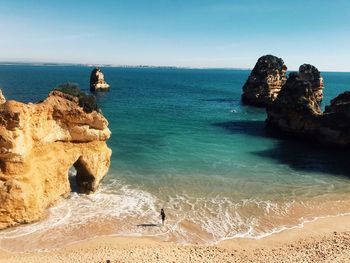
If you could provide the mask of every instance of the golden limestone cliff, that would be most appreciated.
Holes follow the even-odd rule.
[[[111,133],[108,127],[108,123],[101,113],[95,110],[87,111],[81,106],[77,97],[53,90],[49,95],[47,99],[37,104],[26,104],[10,100],[0,105],[0,229],[20,224],[38,220],[43,217],[45,209],[62,197],[66,197],[71,191],[68,172],[73,165],[77,170],[76,181],[78,192],[87,193],[94,192],[109,169],[111,152],[106,143]]]

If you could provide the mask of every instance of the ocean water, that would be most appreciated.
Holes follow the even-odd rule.
[[[110,92],[96,94],[98,103],[109,122],[112,136],[108,143],[113,151],[110,170],[98,191],[91,195],[81,195],[73,192],[68,199],[63,199],[48,210],[46,217],[42,221],[5,230],[0,232],[0,247],[12,251],[26,251],[52,249],[68,243],[101,235],[140,236],[153,236],[161,240],[188,243],[214,244],[222,240],[239,237],[260,238],[287,228],[300,227],[306,222],[321,217],[350,213],[350,164],[347,157],[349,153],[325,149],[296,140],[283,140],[271,136],[265,128],[266,110],[242,105],[240,101],[241,89],[251,71],[245,70],[148,68],[104,68],[103,72],[111,88]],[[6,98],[27,102],[42,101],[53,87],[66,82],[77,82],[83,91],[89,92],[89,77],[91,68],[80,66],[4,66],[0,67],[0,85]],[[324,72],[325,92],[323,106],[338,94],[350,88],[350,73],[334,73]],[[165,226],[160,225],[159,211],[164,208],[167,216]],[[74,180],[74,170],[66,173]]]

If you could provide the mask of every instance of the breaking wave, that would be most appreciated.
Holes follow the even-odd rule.
[[[81,195],[73,192],[67,199],[62,200],[56,205],[48,209],[47,217],[42,221],[5,230],[0,233],[0,245],[2,249],[19,252],[39,250],[50,250],[67,244],[102,235],[135,236],[153,236],[163,240],[185,243],[215,244],[220,241],[235,238],[260,238],[291,228],[300,227],[306,222],[314,220],[316,218],[350,212],[344,208],[349,206],[346,201],[332,201],[332,209],[324,202],[323,206],[315,201],[306,203],[298,201],[284,202],[274,202],[270,200],[243,199],[238,201],[228,197],[209,197],[195,198],[185,194],[181,195],[169,196],[163,199],[149,192],[127,185],[123,185],[119,180],[113,180],[107,184],[103,184],[96,193],[89,195]],[[163,206],[167,214],[167,220],[165,226],[160,225],[159,211]]]

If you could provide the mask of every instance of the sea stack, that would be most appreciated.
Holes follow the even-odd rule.
[[[111,152],[106,143],[111,133],[108,127],[108,122],[98,110],[90,107],[92,95],[83,97],[81,91],[74,89],[72,93],[67,89],[52,91],[44,101],[36,104],[26,104],[10,100],[0,105],[0,170],[0,229],[38,220],[43,216],[45,209],[54,203],[62,197],[66,197],[71,191],[70,182],[68,176],[69,169],[74,166],[77,172],[76,177],[77,191],[83,193],[94,192],[109,169]]]
[[[265,107],[273,102],[276,98],[281,88],[286,82],[286,72],[287,68],[282,59],[272,55],[267,55],[260,57],[243,87],[242,102],[246,104],[255,106],[260,107]]]
[[[300,78],[307,81],[311,83],[311,85],[314,95],[316,99],[319,103],[322,101],[323,97],[323,87],[324,89],[323,79],[320,73],[316,67],[312,65],[308,64],[304,64],[299,67],[299,74]]]
[[[287,82],[282,88],[277,98],[267,109],[267,125],[281,132],[286,135],[290,135],[294,136],[328,146],[339,148],[350,148],[350,92],[345,92],[332,100],[330,105],[326,107],[325,112],[322,112],[319,104],[319,93],[315,92],[314,83],[305,79],[300,73],[290,73]]]
[[[0,104],[2,104],[6,102],[6,99],[3,94],[1,88],[0,91]]]
[[[104,75],[99,67],[97,67],[92,70],[90,78],[90,91],[108,91],[110,86],[107,83],[104,78]]]

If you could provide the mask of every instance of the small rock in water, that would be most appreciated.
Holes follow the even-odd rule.
[[[3,94],[1,88],[0,91],[0,104],[2,104],[6,102],[6,100]]]
[[[104,75],[99,67],[95,67],[91,73],[90,80],[90,90],[93,91],[108,91],[110,86],[107,83],[104,78]]]

